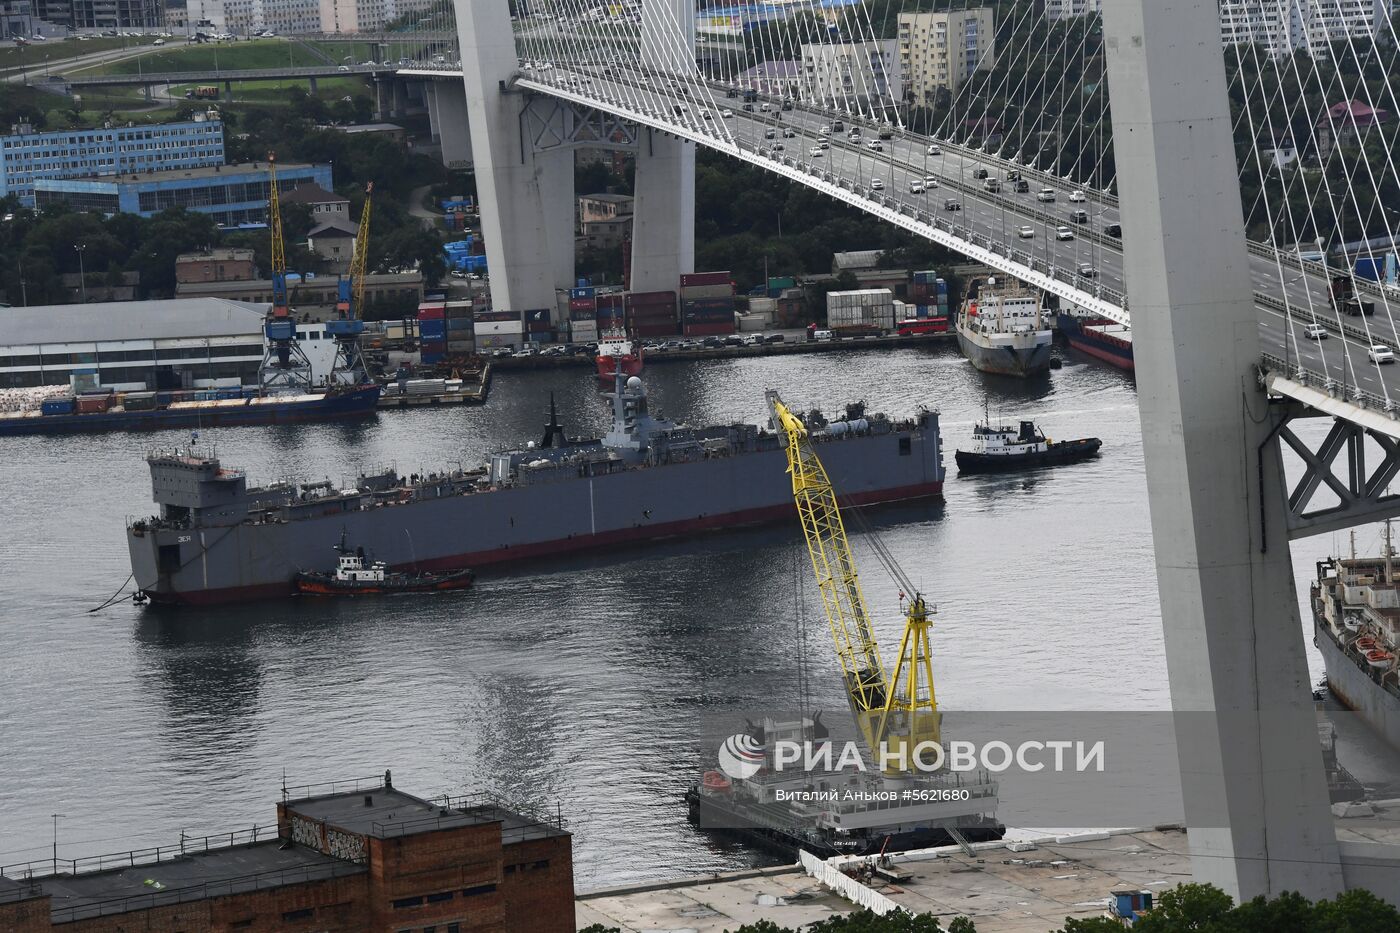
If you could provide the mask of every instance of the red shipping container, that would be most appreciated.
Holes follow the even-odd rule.
[[[672,336],[679,333],[679,328],[675,322],[659,324],[638,324],[633,329],[633,333],[638,337]]]
[[[547,321],[532,321],[527,324],[529,334],[553,333],[553,325]]]
[[[430,306],[420,307],[418,311],[418,320],[445,320],[446,312],[445,306],[437,305],[439,306]]]
[[[729,271],[713,272],[682,274],[679,281],[682,287],[689,286],[694,286],[728,284],[731,280],[731,275]]]
[[[596,299],[588,298],[570,298],[568,304],[570,311],[595,311],[597,307],[597,303]]]
[[[684,336],[700,336],[727,335],[735,333],[733,321],[725,323],[686,324],[683,329]]]
[[[617,294],[599,296],[596,300],[600,308],[616,308],[620,309],[624,307],[626,300],[623,295]]]
[[[105,412],[109,409],[112,399],[110,395],[87,395],[78,397],[77,404],[78,411],[84,413]]]
[[[639,308],[629,309],[628,319],[639,321],[676,320],[676,312],[674,307],[654,306],[647,308]]]
[[[674,305],[676,300],[676,293],[669,291],[662,291],[658,292],[633,293],[628,296],[628,303],[634,307],[669,304]]]

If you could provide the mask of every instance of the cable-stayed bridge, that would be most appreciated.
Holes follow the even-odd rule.
[[[579,146],[627,148],[637,157],[631,285],[637,290],[670,289],[694,264],[694,147],[705,146],[813,188],[1057,296],[1062,303],[1132,326],[1173,708],[1207,718],[1177,725],[1195,873],[1239,896],[1295,890],[1322,897],[1350,885],[1400,892],[1395,854],[1338,846],[1327,807],[1287,538],[1400,514],[1391,483],[1400,472],[1400,378],[1380,347],[1400,344],[1400,293],[1358,271],[1358,260],[1393,251],[1400,190],[1393,150],[1399,40],[1379,4],[1354,4],[1356,20],[1339,15],[1334,0],[1294,0],[1295,19],[1267,0],[1104,0],[1102,21],[1092,1],[952,0],[829,0],[695,7],[693,1],[458,0],[434,6],[406,31],[426,37],[419,63],[396,68],[397,79],[430,81],[429,108],[445,150],[473,155],[495,307],[515,311],[555,307],[555,289],[573,284],[573,150]],[[1298,427],[1305,417],[1322,417],[1323,432]]]

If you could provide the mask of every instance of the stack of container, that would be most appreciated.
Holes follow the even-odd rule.
[[[471,300],[450,300],[445,303],[446,351],[450,356],[474,353],[473,322],[473,304]]]
[[[478,351],[485,351],[502,348],[519,348],[524,341],[524,323],[520,312],[483,309],[478,309],[473,312],[473,328],[475,345]]]
[[[524,312],[525,322],[525,334],[530,343],[552,343],[555,339],[555,331],[548,308],[528,310]]]
[[[632,293],[626,299],[627,330],[638,338],[676,335],[679,331],[678,326],[676,293],[668,291]]]
[[[865,334],[892,331],[895,325],[893,295],[890,289],[867,289],[847,292],[829,292],[827,296],[827,312],[828,326],[833,332],[851,334]]]
[[[446,300],[426,300],[419,305],[418,314],[418,329],[420,337],[420,351],[422,363],[429,364],[440,362],[447,351],[446,309]]]
[[[729,272],[717,272],[684,274],[680,278],[680,298],[682,331],[687,336],[727,335],[735,333],[735,312],[734,291]]]
[[[767,281],[767,289],[766,293],[768,297],[777,299],[786,289],[792,289],[796,287],[796,281],[794,277],[790,276],[783,276],[781,277],[769,277]]]
[[[625,300],[621,293],[602,295],[597,301],[596,323],[597,331],[601,335],[611,330],[625,330]]]
[[[945,280],[938,277],[934,271],[922,271],[913,273],[914,279],[910,295],[912,303],[916,306],[914,316],[921,318],[947,318],[949,313],[948,304],[948,286]]]
[[[481,238],[475,235],[469,235],[464,239],[445,243],[443,247],[444,255],[449,269],[480,273],[486,271],[486,262],[484,254],[484,244]]]

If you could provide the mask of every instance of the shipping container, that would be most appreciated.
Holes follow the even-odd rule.
[[[796,287],[796,281],[794,277],[790,276],[779,276],[777,277],[768,277],[767,283],[769,292],[776,291],[780,292],[785,289]]]
[[[550,319],[549,309],[530,309],[523,312],[524,318],[527,322],[537,323],[542,322],[548,323]]]
[[[731,275],[729,271],[713,272],[682,274],[679,283],[682,287],[689,286],[697,286],[727,284],[731,284]]]
[[[730,284],[726,283],[722,285],[689,286],[681,288],[680,295],[682,301],[697,299],[711,299],[728,297],[733,298],[734,290]]]
[[[442,338],[445,334],[446,329],[445,325],[446,321],[439,321],[429,320],[420,322],[420,336],[425,340],[436,338]]]
[[[732,296],[727,298],[702,298],[686,300],[681,303],[682,310],[698,308],[705,308],[709,309],[718,308],[726,308],[732,310],[735,306],[735,300]]]
[[[502,335],[521,335],[524,331],[524,323],[518,321],[491,321],[487,322],[477,321],[474,326],[474,333],[479,342],[482,336],[489,335],[497,336]]]
[[[157,406],[157,397],[155,392],[130,392],[125,394],[122,404],[127,410],[136,411],[154,410]]]
[[[596,297],[596,288],[589,286],[585,287],[577,287],[570,290],[570,299],[592,299]]]
[[[938,278],[936,270],[927,270],[923,271],[915,271],[913,274],[913,281],[916,283],[926,283],[931,284],[937,281]]]
[[[76,407],[76,401],[72,398],[59,398],[57,399],[46,399],[41,402],[41,413],[44,415],[56,415],[69,414],[73,413]]]
[[[419,321],[440,320],[444,319],[446,315],[445,306],[439,305],[434,306],[420,306],[418,313],[418,317]]]
[[[552,331],[543,331],[541,332],[531,332],[528,337],[529,342],[538,344],[543,343],[553,343],[555,339]]]
[[[473,328],[473,321],[469,319],[452,318],[446,321],[447,327],[447,331],[451,334],[462,332],[470,333]]]
[[[771,315],[776,309],[777,303],[776,299],[765,297],[761,298],[751,298],[749,301],[749,312],[754,313],[767,314]]]
[[[598,329],[596,323],[580,321],[572,321],[569,325],[569,333],[572,339],[576,342],[591,342],[596,341],[598,334]]]
[[[548,332],[553,332],[554,328],[551,322],[546,321],[531,321],[527,323],[526,328],[528,332],[532,334]]]
[[[420,354],[420,359],[423,364],[436,364],[442,361],[445,354],[442,352],[431,352],[425,349]]]
[[[519,322],[521,318],[520,312],[508,311],[486,310],[478,310],[474,312],[473,319],[477,322]]]
[[[626,296],[620,293],[613,293],[611,294],[601,295],[597,296],[597,306],[600,308],[612,308],[621,309],[625,307],[628,303]]]
[[[633,292],[628,297],[628,301],[631,306],[636,307],[655,305],[664,305],[668,304],[674,306],[676,302],[676,293],[671,291],[659,291],[657,292]]]
[[[689,337],[700,336],[727,335],[735,333],[735,327],[732,320],[727,323],[709,323],[685,324],[683,328],[683,334]]]
[[[483,351],[505,348],[517,348],[522,344],[523,334],[484,335],[478,334],[475,341],[478,350]]]
[[[638,324],[632,329],[635,336],[640,337],[652,337],[673,336],[678,334],[680,330],[679,326],[674,320],[666,323],[646,324]]]
[[[593,309],[579,311],[570,311],[568,315],[568,319],[574,321],[595,321],[597,312]]]
[[[592,298],[584,299],[570,298],[567,304],[569,312],[581,312],[586,311],[590,313],[596,312],[598,305],[597,300]]]
[[[446,346],[447,351],[452,354],[469,353],[473,352],[475,344],[473,339],[458,340],[448,339]]]

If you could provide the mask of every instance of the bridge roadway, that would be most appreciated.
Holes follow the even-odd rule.
[[[64,79],[65,83],[75,88],[105,86],[130,86],[213,83],[232,81],[267,80],[301,77],[335,77],[350,74],[374,75],[391,74],[398,70],[398,66],[388,64],[368,65],[327,65],[252,69],[227,69],[215,71],[148,72],[141,74],[99,75],[75,75]]]
[[[1126,306],[1121,241],[1103,233],[1107,225],[1120,222],[1115,199],[1089,189],[1083,203],[1069,201],[1076,185],[1042,172],[1020,168],[1030,191],[1016,194],[1004,180],[1010,163],[968,148],[939,142],[930,156],[928,139],[897,130],[878,152],[866,147],[878,134],[872,120],[819,110],[803,103],[784,113],[776,99],[760,96],[753,112],[743,110],[742,98],[729,98],[723,85],[699,85],[616,65],[521,70],[520,86],[629,117],[636,122],[724,150],[729,141],[750,161],[799,169],[805,183],[827,191],[820,173],[829,173],[871,205],[887,208],[949,232],[966,243],[988,249],[1006,261],[992,264],[1038,271],[1072,286],[1087,307]],[[1373,318],[1345,317],[1330,308],[1323,267],[1286,258],[1281,269],[1270,247],[1251,243],[1251,277],[1259,304],[1261,348],[1268,357],[1285,361],[1291,371],[1304,370],[1316,386],[1334,379],[1371,407],[1384,407],[1391,398],[1400,408],[1400,367],[1371,364],[1366,350],[1377,342],[1400,350],[1400,337],[1391,313],[1400,303],[1394,294],[1370,288],[1378,310]],[[845,132],[820,132],[837,121],[861,128],[862,141],[852,142]],[[977,170],[1004,181],[1000,194],[985,192]],[[1331,333],[1327,340],[1308,339],[1304,328],[1316,321]],[[936,182],[923,193],[911,193],[910,181]],[[1071,223],[1073,209],[1085,209],[1089,224]],[[1041,188],[1054,189],[1054,202],[1037,200]],[[1071,239],[1057,239],[1056,229],[1068,226]],[[960,211],[945,207],[948,197],[959,201]],[[1124,311],[1108,310],[1110,316],[1127,322]]]

